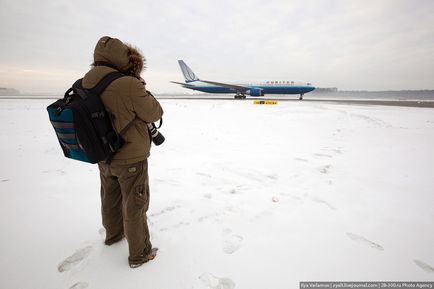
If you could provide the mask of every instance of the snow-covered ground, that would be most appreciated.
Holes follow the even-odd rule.
[[[160,288],[164,289],[197,288],[298,288],[298,281],[348,280],[357,281],[396,280],[433,281],[434,274],[434,109],[375,106],[358,106],[304,102],[282,102],[275,106],[254,105],[253,101],[161,100],[165,113],[162,131],[167,141],[159,147],[153,147],[150,163],[151,199],[149,218],[153,244],[160,249],[157,259],[135,270],[128,268],[126,240],[109,247],[103,245],[104,231],[101,227],[98,170],[96,166],[64,159],[45,110],[53,100],[1,100],[0,105],[0,229],[0,288],[75,288]]]

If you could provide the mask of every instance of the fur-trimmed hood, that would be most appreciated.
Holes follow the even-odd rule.
[[[94,66],[101,65],[106,65],[108,64],[112,66],[125,74],[140,78],[140,74],[145,67],[145,59],[139,49],[129,44],[124,43],[118,39],[104,36],[98,42],[95,48],[94,53]]]

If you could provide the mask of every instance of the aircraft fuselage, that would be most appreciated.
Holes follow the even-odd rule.
[[[242,85],[253,89],[257,88],[261,90],[263,94],[304,94],[312,91],[316,88],[310,85],[306,85],[276,84],[278,85],[272,84],[268,84],[264,84],[252,85],[253,84],[246,85]],[[190,89],[208,93],[237,93],[237,89],[221,86],[204,84],[206,83],[196,84],[190,83],[190,86],[184,86]]]

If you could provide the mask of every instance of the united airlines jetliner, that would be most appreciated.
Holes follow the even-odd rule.
[[[293,81],[266,81],[261,83],[239,84],[231,84],[199,79],[195,73],[189,68],[183,60],[178,60],[180,67],[185,79],[185,83],[173,81],[171,82],[182,86],[189,89],[210,93],[235,93],[235,99],[245,99],[247,95],[255,97],[263,96],[266,94],[298,94],[300,95],[299,99],[302,100],[304,94],[314,90],[315,88],[309,83],[296,83]]]

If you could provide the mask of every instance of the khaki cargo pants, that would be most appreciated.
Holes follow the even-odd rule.
[[[102,218],[103,225],[106,230],[106,237],[105,244],[110,245],[120,240],[125,236],[128,242],[129,250],[129,264],[143,263],[144,257],[151,251],[152,247],[147,222],[147,217],[146,213],[149,206],[149,196],[148,169],[147,159],[134,164],[114,166],[101,163],[99,165],[101,184]]]

